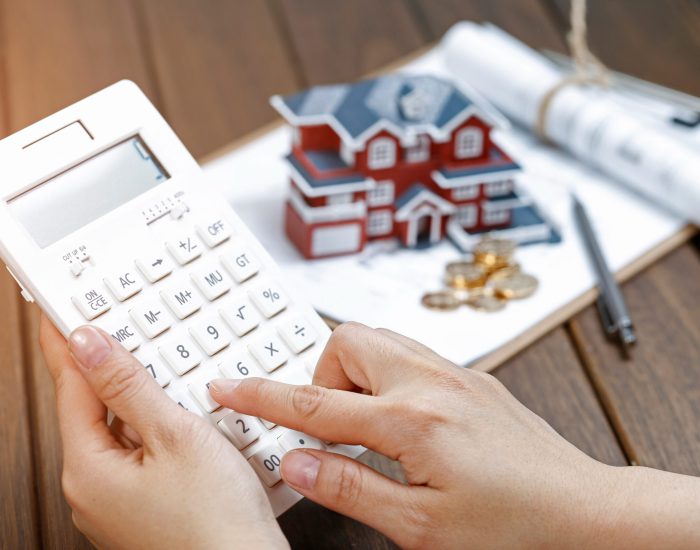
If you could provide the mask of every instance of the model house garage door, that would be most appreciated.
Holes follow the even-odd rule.
[[[336,226],[318,227],[313,229],[311,240],[311,250],[312,256],[320,256],[347,253],[358,251],[362,246],[362,227],[360,223],[353,223]]]

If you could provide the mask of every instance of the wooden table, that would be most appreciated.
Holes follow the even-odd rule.
[[[276,118],[266,98],[310,85],[355,79],[437,40],[451,24],[461,19],[490,20],[532,45],[563,51],[568,4],[559,0],[277,0],[261,1],[187,0],[0,0],[0,132],[5,136],[121,78],[133,79],[143,88],[198,158]],[[685,244],[623,287],[641,339],[631,362],[622,360],[615,346],[606,341],[594,308],[587,308],[494,372],[517,396],[575,445],[605,463],[620,465],[633,463],[696,475],[700,474],[700,265],[697,242]],[[90,546],[73,526],[60,490],[61,457],[52,386],[36,346],[38,309],[23,303],[5,270],[0,275],[0,545],[4,548],[86,548]],[[611,67],[700,96],[700,4],[690,0],[670,2],[590,0],[589,19],[591,48]],[[370,529],[306,502],[299,504],[280,519],[286,533],[295,547],[391,547],[391,543]],[[393,466],[376,455],[369,460],[388,472]]]

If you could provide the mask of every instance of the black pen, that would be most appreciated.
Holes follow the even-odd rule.
[[[574,209],[574,215],[598,278],[599,296],[596,303],[606,331],[609,335],[616,335],[625,348],[635,344],[637,340],[632,322],[626,307],[621,291],[608,267],[588,216],[583,206],[576,196],[572,194],[572,198]]]

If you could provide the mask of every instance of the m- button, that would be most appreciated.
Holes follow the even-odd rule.
[[[101,286],[97,285],[92,285],[84,288],[82,292],[72,297],[72,301],[87,320],[92,320],[106,312],[112,307],[112,303]]]
[[[221,218],[208,220],[206,223],[201,224],[196,227],[197,232],[201,239],[205,242],[208,247],[213,248],[230,238],[231,234],[228,223]]]

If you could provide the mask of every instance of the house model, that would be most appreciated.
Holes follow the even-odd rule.
[[[271,103],[293,128],[292,152],[286,157],[290,173],[291,191],[285,210],[285,229],[288,237],[306,258],[316,258],[361,251],[370,240],[397,238],[407,247],[422,247],[438,242],[449,232],[458,240],[464,236],[512,226],[514,208],[523,204],[515,193],[513,178],[521,167],[491,139],[491,131],[498,123],[450,82],[431,76],[393,74],[352,84],[318,86],[294,95],[272,97]]]

